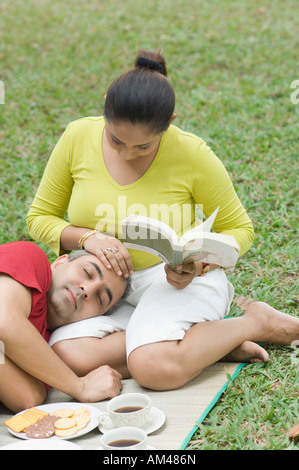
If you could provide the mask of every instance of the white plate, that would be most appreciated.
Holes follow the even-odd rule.
[[[164,424],[165,420],[165,415],[162,410],[159,409],[155,407],[152,407],[151,411],[152,417],[152,421],[148,424],[141,428],[148,434],[149,434],[155,431],[161,427]],[[99,430],[103,433],[104,433],[112,429],[114,429],[114,426],[108,427],[110,426],[100,424],[99,426]]]
[[[4,446],[0,448],[0,450],[82,450],[77,444],[59,439],[54,439],[48,438],[46,439],[30,439],[20,441],[10,444]]]
[[[51,414],[56,410],[66,408],[71,409],[75,409],[79,407],[87,407],[90,411],[90,420],[87,426],[83,429],[79,431],[75,434],[71,436],[65,437],[60,437],[53,435],[45,440],[65,440],[73,439],[88,433],[97,427],[99,423],[99,417],[100,411],[95,407],[88,404],[81,403],[67,402],[62,403],[55,403],[46,405],[36,406],[36,408],[47,412]],[[13,431],[7,427],[8,431],[13,435],[19,438],[29,440],[37,441],[40,439],[32,439],[28,437],[25,432],[17,433]],[[27,410],[25,410],[17,414],[23,414]]]

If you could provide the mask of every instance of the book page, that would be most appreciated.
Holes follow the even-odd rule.
[[[144,251],[155,255],[159,257],[165,262],[171,264],[173,259],[173,247],[169,239],[163,238],[155,238],[151,239],[150,236],[153,232],[148,229],[147,234],[147,238],[142,238],[132,239],[128,236],[123,239],[124,247]]]
[[[232,235],[209,233],[204,234],[198,234],[198,239],[194,239],[186,243],[186,244],[183,250],[183,258],[185,263],[189,260],[197,261],[201,261],[205,263],[216,264],[225,268],[233,268],[237,262],[240,248]]]
[[[214,222],[218,212],[219,208],[219,205],[216,210],[203,222],[190,230],[184,233],[182,237],[180,239],[180,244],[184,246],[186,242],[193,239],[193,235],[191,234],[194,234],[196,238],[199,238],[197,234],[208,233],[211,231]]]

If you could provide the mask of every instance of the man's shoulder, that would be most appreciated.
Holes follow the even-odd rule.
[[[23,256],[25,257],[31,254],[31,255],[36,256],[46,257],[46,255],[40,247],[36,244],[32,242],[26,241],[12,241],[14,242],[10,242],[0,245],[0,254],[4,254],[7,253],[12,257],[18,257]]]
[[[39,246],[32,242],[24,241],[15,241],[0,245],[0,272],[4,272],[28,287],[33,287],[41,291],[48,290],[51,280],[51,268],[50,263],[44,251]]]

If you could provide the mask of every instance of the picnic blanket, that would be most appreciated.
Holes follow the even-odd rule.
[[[152,449],[163,450],[181,450],[186,448],[190,439],[197,429],[197,422],[202,422],[207,414],[217,402],[229,382],[228,376],[235,378],[245,364],[219,362],[207,368],[197,377],[180,389],[169,391],[151,391],[140,386],[132,379],[123,380],[123,388],[121,393],[135,392],[148,394],[152,400],[152,406],[158,409],[165,417],[163,424],[157,429],[148,435],[148,444]],[[84,450],[94,450],[100,447],[101,430],[96,428],[89,433],[71,440]],[[16,443],[19,439],[9,433],[7,427],[2,423],[13,414],[0,404],[0,448],[8,444]],[[70,396],[51,388],[45,404],[70,402],[74,401]],[[92,404],[101,411],[106,411],[107,400]]]

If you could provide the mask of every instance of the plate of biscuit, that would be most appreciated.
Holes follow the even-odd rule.
[[[96,407],[86,404],[66,402],[68,403],[58,403],[38,406],[22,411],[4,422],[10,433],[19,438],[24,439],[74,439],[91,431],[97,427],[99,423],[98,419],[100,412]]]

